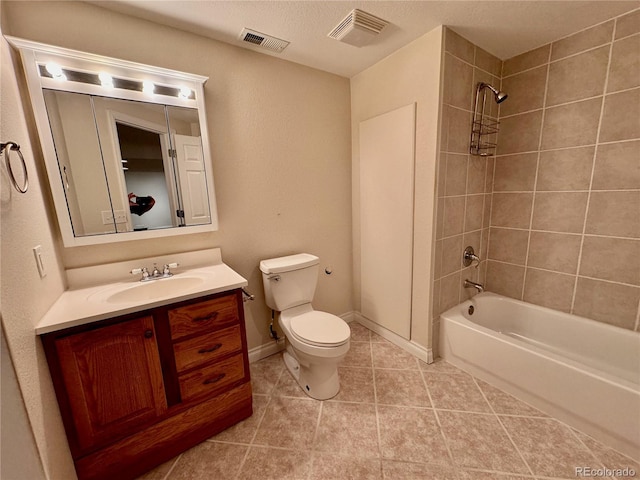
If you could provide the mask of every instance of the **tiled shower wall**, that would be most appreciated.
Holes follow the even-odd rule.
[[[436,240],[433,285],[433,346],[436,357],[440,313],[457,304],[476,291],[461,287],[465,279],[483,283],[486,264],[491,202],[491,183],[493,176],[493,158],[469,156],[470,127],[476,83],[485,82],[499,87],[502,61],[472,44],[449,29],[445,29],[445,42],[441,132],[437,190]],[[483,260],[478,268],[462,268],[462,255],[465,247],[470,245]],[[498,113],[497,105],[492,104],[490,115],[496,118]]]
[[[495,161],[486,284],[488,290],[533,303],[638,331],[640,290],[640,109],[640,10],[625,15],[505,61],[502,73],[502,88],[510,97],[500,105],[500,130]]]

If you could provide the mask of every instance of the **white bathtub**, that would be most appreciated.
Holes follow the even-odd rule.
[[[448,362],[508,392],[547,413],[636,459],[640,459],[640,334],[624,329],[486,292],[450,309],[441,315],[440,338],[440,354]]]

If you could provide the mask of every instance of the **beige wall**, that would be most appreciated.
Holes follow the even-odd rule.
[[[102,246],[63,249],[51,207],[45,201],[49,195],[38,142],[29,111],[22,112],[21,95],[26,98],[26,89],[18,89],[7,43],[2,41],[2,137],[22,143],[33,182],[29,194],[20,195],[8,189],[6,175],[2,175],[2,274],[3,324],[33,430],[49,478],[69,480],[73,474],[46,363],[33,327],[64,288],[62,269],[220,246],[224,261],[249,280],[249,290],[257,296],[256,301],[245,304],[249,348],[272,343],[268,335],[270,312],[264,303],[262,283],[258,265],[261,259],[304,251],[319,255],[322,267],[331,265],[334,274],[321,276],[314,301],[315,307],[338,315],[352,311],[350,87],[348,79],[219,42],[77,2],[2,2],[3,33],[59,46],[209,76],[205,91],[220,227],[218,232]],[[50,275],[40,281],[34,262],[31,247],[41,243]]]
[[[353,158],[353,250],[354,296],[355,310],[359,310],[360,294],[359,152],[359,125],[362,121],[411,103],[416,102],[416,121],[414,227],[412,307],[411,339],[424,347],[431,347],[430,326],[429,321],[431,280],[431,256],[433,240],[434,203],[440,85],[442,34],[442,28],[438,27],[351,79],[351,123]]]
[[[445,32],[445,44],[440,151],[438,170],[436,236],[433,276],[434,302],[432,312],[434,324],[434,347],[438,346],[439,314],[475,294],[476,290],[463,288],[464,279],[484,283],[491,202],[491,186],[494,158],[469,155],[470,129],[477,82],[489,83],[496,87],[500,86],[501,61],[458,35],[446,27]],[[473,267],[463,268],[462,255],[466,246],[472,246],[482,260],[478,268]],[[486,104],[491,118],[497,118],[498,108],[490,95]]]
[[[495,167],[487,284],[489,289],[515,298],[638,331],[640,288],[640,263],[637,256],[640,246],[640,116],[640,63],[640,10],[585,30],[504,62],[503,89],[511,95],[500,107],[501,129]]]
[[[44,468],[54,479],[73,479],[75,475],[71,461],[44,353],[40,342],[34,333],[35,325],[64,289],[63,273],[52,232],[57,226],[49,219],[53,218],[47,192],[41,185],[46,176],[42,170],[43,161],[31,123],[26,120],[30,115],[23,107],[8,43],[1,38],[0,135],[3,142],[10,140],[20,144],[29,174],[30,184],[26,194],[20,194],[11,186],[5,167],[0,168],[0,182],[1,274],[0,278],[2,325],[30,422]],[[47,275],[40,279],[31,248],[40,244]],[[5,5],[0,13],[4,21]]]

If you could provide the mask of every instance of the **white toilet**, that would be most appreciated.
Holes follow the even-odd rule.
[[[280,313],[279,324],[287,340],[286,350],[283,355],[287,368],[305,392],[312,398],[323,400],[334,397],[339,392],[338,364],[346,355],[350,346],[350,329],[346,322],[337,316],[324,312],[314,310],[311,304],[318,279],[319,258],[313,255],[303,253],[289,256],[260,261],[267,306]]]

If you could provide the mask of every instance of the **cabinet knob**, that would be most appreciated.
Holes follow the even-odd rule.
[[[144,337],[147,338],[152,338],[153,336],[153,331],[151,329],[147,329],[144,333]]]

